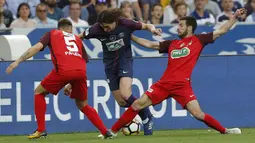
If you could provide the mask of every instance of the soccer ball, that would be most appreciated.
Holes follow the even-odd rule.
[[[134,135],[138,135],[140,131],[141,126],[138,120],[135,119],[133,120],[122,128],[122,133],[127,136]]]

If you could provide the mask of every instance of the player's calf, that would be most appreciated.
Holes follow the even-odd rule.
[[[205,116],[204,112],[200,111],[196,111],[191,113],[193,117],[197,119],[197,120],[204,121]]]
[[[197,100],[194,100],[190,101],[190,102],[186,104],[186,109],[197,119],[204,122],[206,125],[220,132],[220,133],[224,133],[226,132],[226,128],[221,125],[218,121],[208,114],[203,113],[201,110]]]

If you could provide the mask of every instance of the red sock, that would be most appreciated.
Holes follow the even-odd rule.
[[[36,117],[37,123],[38,126],[37,131],[41,132],[45,131],[45,120],[46,106],[45,95],[43,94],[36,94],[34,98],[34,109]]]
[[[208,114],[205,114],[204,123],[208,126],[220,132],[221,133],[225,133],[226,132],[226,128],[221,125],[218,121]]]
[[[86,105],[86,107],[85,105],[81,111],[84,113],[94,126],[96,126],[99,131],[104,135],[106,134],[107,130],[107,129],[99,116],[95,109],[88,105]]]
[[[123,114],[117,122],[112,126],[111,130],[116,133],[117,132],[125,125],[127,124],[134,119],[136,115],[137,115],[139,111],[135,111],[132,107],[131,105]]]

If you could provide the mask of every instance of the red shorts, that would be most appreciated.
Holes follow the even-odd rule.
[[[56,72],[56,70],[54,69],[45,77],[41,83],[41,84],[48,92],[52,94],[57,95],[60,90],[67,84],[70,83],[72,86],[72,92],[70,96],[70,98],[73,98],[81,100],[87,100],[87,84],[86,71],[82,70],[74,70],[66,72]]]
[[[162,101],[171,97],[175,99],[184,109],[186,105],[186,104],[191,101],[196,99],[196,96],[195,96],[190,84],[190,83],[183,84],[179,85],[173,85],[171,86],[167,89],[161,85],[161,84],[157,82],[158,83],[153,84],[145,93],[151,100],[153,105],[155,105],[161,103]]]

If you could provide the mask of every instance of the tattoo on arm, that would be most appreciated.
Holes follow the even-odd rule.
[[[29,51],[27,51],[20,57],[24,60],[26,60],[29,56],[30,52],[29,54]]]
[[[26,52],[22,54],[23,55],[19,58],[20,60],[20,62],[22,62],[30,58],[31,56],[31,54],[29,50],[26,51]]]

